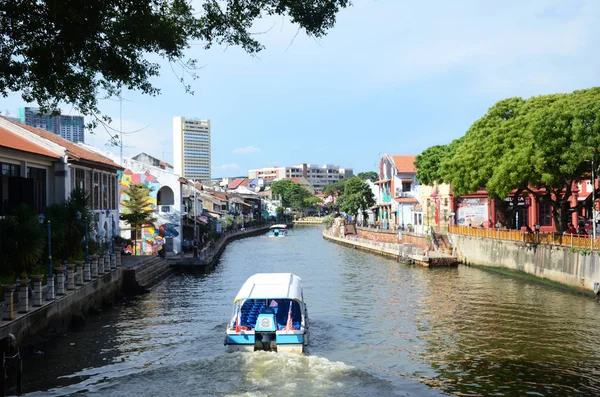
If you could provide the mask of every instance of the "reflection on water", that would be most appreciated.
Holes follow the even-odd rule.
[[[77,393],[121,395],[173,395],[262,396],[266,395],[365,396],[393,395],[436,396],[443,394],[517,396],[528,394],[548,396],[599,395],[600,331],[596,323],[600,308],[596,301],[522,280],[467,267],[455,269],[424,269],[401,264],[323,241],[318,227],[294,228],[289,237],[278,239],[259,237],[233,242],[226,250],[216,271],[209,275],[177,275],[157,286],[152,292],[92,318],[83,329],[49,341],[44,355],[31,360],[26,364],[27,390],[48,390],[55,395]],[[247,277],[258,272],[290,272],[303,278],[311,321],[309,355],[299,356],[265,352],[226,354],[223,344],[224,330],[235,294]]]

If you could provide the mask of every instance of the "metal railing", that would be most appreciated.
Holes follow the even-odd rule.
[[[495,229],[476,228],[465,226],[451,225],[449,228],[449,233],[477,237],[537,244],[541,244],[566,247],[597,250],[600,249],[600,237],[593,238],[592,236],[573,234],[545,233],[530,233],[517,230]]]

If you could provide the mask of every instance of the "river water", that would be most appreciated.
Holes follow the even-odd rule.
[[[90,317],[84,326],[48,341],[40,354],[25,361],[25,389],[32,395],[195,396],[435,396],[454,395],[485,396],[600,396],[600,306],[597,301],[530,281],[474,268],[426,269],[407,265],[330,243],[321,238],[321,226],[295,227],[287,238],[254,237],[234,242],[227,247],[216,270],[208,275],[177,274],[155,287],[150,293],[122,303],[117,307]],[[226,353],[223,344],[225,326],[232,313],[232,301],[243,282],[254,272],[292,272],[302,277],[311,323],[309,354],[287,355],[268,352]]]

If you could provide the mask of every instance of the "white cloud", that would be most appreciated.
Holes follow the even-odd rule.
[[[235,163],[229,163],[225,164],[215,167],[215,170],[227,171],[228,170],[235,170],[239,169],[239,165]]]
[[[247,147],[243,147],[234,149],[232,153],[235,154],[248,154],[260,152],[260,148],[259,148],[252,146],[245,146]]]

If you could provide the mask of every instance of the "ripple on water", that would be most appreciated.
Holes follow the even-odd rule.
[[[322,239],[319,228],[294,228],[292,237],[281,239],[255,238],[235,241],[226,249],[216,270],[208,275],[177,275],[159,285],[148,294],[106,314],[106,319],[57,341],[26,373],[54,374],[51,380],[33,382],[39,390],[55,387],[51,394],[62,395],[88,389],[90,394],[135,395],[193,395],[248,396],[313,395],[318,396],[441,395],[436,389],[458,395],[514,395],[574,396],[600,395],[600,328],[596,325],[600,312],[600,305],[587,298],[566,293],[532,282],[468,267],[449,269],[425,269],[406,265],[330,243]],[[303,278],[311,321],[310,355],[291,356],[260,352],[247,354],[223,354],[223,331],[232,312],[231,302],[245,279],[256,272],[294,272]],[[70,342],[86,348],[72,348]]]

